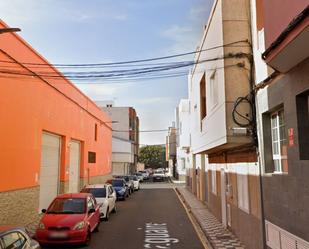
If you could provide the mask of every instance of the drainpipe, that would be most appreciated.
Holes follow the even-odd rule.
[[[261,220],[262,238],[263,248],[266,249],[266,239],[265,218],[264,209],[263,192],[262,171],[262,169],[260,157],[258,140],[257,121],[257,115],[256,110],[258,110],[257,105],[256,97],[255,84],[255,69],[254,65],[253,46],[252,41],[253,43],[252,26],[252,8],[255,6],[252,6],[252,1],[250,0],[249,3],[249,16],[248,16],[250,40],[251,57],[250,64],[251,64],[250,71],[250,83],[252,98],[252,109],[253,107],[252,114],[254,119],[253,128],[254,141],[256,153],[258,159],[259,175],[259,180],[260,198]]]

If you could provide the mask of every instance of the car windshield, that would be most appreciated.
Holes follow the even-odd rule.
[[[86,212],[85,198],[68,198],[66,199],[62,198],[58,198],[54,200],[54,201],[48,209],[47,212],[49,214],[81,214]]]
[[[86,188],[84,189],[80,192],[86,193],[90,193],[96,198],[105,198],[106,196],[106,188]]]
[[[127,183],[129,180],[130,180],[128,176],[125,176],[124,179]]]
[[[134,181],[137,181],[138,180],[136,176],[130,176],[130,179]]]
[[[142,176],[142,174],[140,173],[136,173],[137,176]]]
[[[157,174],[163,174],[164,172],[160,170],[155,172]]]
[[[113,180],[112,182],[112,186],[117,187],[122,187],[123,185],[123,181],[121,180]]]

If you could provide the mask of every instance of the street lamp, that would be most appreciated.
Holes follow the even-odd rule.
[[[7,33],[18,32],[22,30],[19,28],[1,28],[0,30],[0,34]]]

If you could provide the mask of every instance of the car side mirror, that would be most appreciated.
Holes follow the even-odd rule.
[[[42,213],[46,213],[47,210],[46,209],[42,209],[41,211]]]
[[[94,213],[95,211],[94,207],[93,209],[92,207],[90,210],[89,208],[88,214]]]

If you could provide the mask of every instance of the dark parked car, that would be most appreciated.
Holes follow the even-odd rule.
[[[0,227],[0,248],[3,249],[21,249],[25,248],[30,249],[40,249],[40,247],[39,243],[31,238],[26,230],[26,229],[19,227],[9,227],[5,226],[7,227]]]
[[[129,194],[132,194],[134,191],[134,183],[130,178],[130,177],[126,175],[121,175],[123,176],[115,176],[115,178],[117,178],[124,179],[127,186],[128,186],[129,190]]]
[[[125,200],[129,195],[129,188],[126,184],[125,180],[121,178],[117,178],[117,179],[108,180],[107,183],[110,183],[116,192],[117,200]]]

